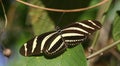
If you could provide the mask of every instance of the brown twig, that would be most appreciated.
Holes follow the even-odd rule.
[[[118,44],[120,43],[120,40],[117,41],[107,46],[96,52],[87,57],[88,60],[98,55],[99,55],[105,51],[106,51],[111,48],[112,48]]]
[[[101,5],[107,2],[109,0],[104,0],[99,3],[98,3],[95,5],[83,8],[74,9],[68,10],[58,9],[50,8],[42,7],[37,5],[31,4],[27,2],[20,0],[16,0],[16,1],[31,7],[45,10],[49,11],[62,12],[78,12],[90,9]]]

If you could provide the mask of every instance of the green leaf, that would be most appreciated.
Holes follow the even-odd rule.
[[[117,14],[114,20],[112,33],[113,37],[113,38],[115,41],[120,40],[120,11],[117,11]],[[120,43],[118,46],[119,52],[120,50]]]
[[[16,58],[18,58],[17,61],[12,60],[16,63],[12,63],[11,66],[14,66],[12,65],[17,66],[87,66],[85,56],[83,51],[83,47],[82,49],[81,45],[79,45],[75,47],[70,49],[66,49],[68,50],[60,56],[56,58],[51,59],[47,59],[43,56],[33,57],[25,57],[18,55],[20,56]]]

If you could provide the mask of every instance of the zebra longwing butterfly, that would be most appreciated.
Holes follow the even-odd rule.
[[[36,56],[41,55],[43,54],[44,56],[53,57],[59,55],[65,51],[67,47],[71,46],[75,46],[86,39],[87,37],[97,30],[101,28],[101,24],[98,21],[94,20],[85,20],[80,22],[76,22],[74,23],[69,25],[63,29],[60,30],[60,29],[56,31],[53,31],[42,34],[38,36],[36,36],[32,39],[25,43],[20,49],[20,53],[24,56]]]

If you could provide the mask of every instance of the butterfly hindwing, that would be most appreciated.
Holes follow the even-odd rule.
[[[58,33],[53,34],[50,38],[49,36],[49,38],[46,42],[46,46],[44,50],[45,55],[49,57],[54,56],[55,56],[59,55],[65,51],[67,47],[60,34]]]

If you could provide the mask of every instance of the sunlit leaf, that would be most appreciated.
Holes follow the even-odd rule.
[[[113,28],[112,32],[113,38],[115,41],[120,40],[120,11],[117,11],[116,18],[115,16],[114,22],[112,28]],[[120,44],[118,44],[118,48],[120,52]]]

